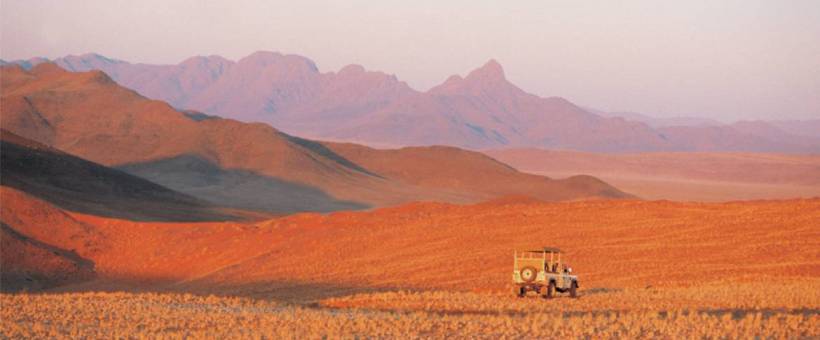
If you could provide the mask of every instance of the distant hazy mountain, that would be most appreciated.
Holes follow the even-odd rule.
[[[674,141],[678,150],[699,151],[781,151],[818,152],[820,148],[820,120],[739,121],[728,125],[712,119],[697,117],[670,117],[660,118],[633,112],[608,112],[592,109],[587,110],[606,117],[620,117],[626,119],[645,123]]]
[[[820,140],[820,119],[816,119],[812,120],[781,120],[768,122],[781,130],[791,134],[815,138]]]
[[[787,123],[745,122],[729,125],[707,119],[685,117],[664,119],[633,113],[608,113],[582,108],[560,97],[544,98],[525,92],[508,81],[500,64],[493,60],[464,77],[455,75],[427,92],[416,91],[392,75],[368,71],[357,65],[346,66],[338,72],[320,73],[312,61],[304,57],[270,52],[257,52],[235,62],[216,56],[190,58],[177,65],[133,64],[92,54],[59,58],[55,63],[70,71],[102,70],[117,82],[150,98],[166,101],[175,107],[251,122],[266,122],[288,133],[317,138],[391,146],[448,145],[477,149],[507,147],[531,147],[611,152],[657,151],[759,151],[820,152],[820,140],[805,125]],[[15,61],[26,68],[44,60]]]
[[[41,63],[50,61],[49,59],[42,57],[36,57],[25,60],[16,60],[8,61],[0,59],[0,66],[5,65],[11,64],[15,64],[20,66],[27,70]]]
[[[701,127],[708,126],[719,126],[724,124],[716,120],[699,117],[687,117],[683,116],[677,117],[656,117],[644,114],[633,112],[608,112],[600,110],[586,108],[587,110],[596,114],[606,117],[620,117],[629,120],[641,122],[645,123],[653,128],[659,128],[673,126],[697,126]]]
[[[660,134],[641,123],[605,118],[592,114],[559,97],[542,98],[525,92],[506,80],[503,70],[497,62],[491,61],[465,77],[453,76],[443,83],[427,92],[400,98],[382,109],[362,115],[334,129],[324,131],[323,136],[345,140],[361,140],[389,144],[414,145],[441,144],[480,148],[520,145],[535,145],[552,148],[566,148],[605,151],[636,150],[655,150],[670,147]]]

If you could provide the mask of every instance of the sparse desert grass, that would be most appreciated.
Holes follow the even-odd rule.
[[[820,310],[820,279],[807,279],[781,283],[773,282],[733,282],[713,283],[689,287],[635,288],[593,288],[580,290],[581,298],[572,299],[563,294],[552,300],[545,300],[532,293],[524,298],[518,298],[509,293],[494,293],[490,294],[470,292],[438,291],[394,291],[374,293],[364,293],[325,299],[321,304],[328,307],[394,310],[418,310],[453,313],[555,313],[616,312],[689,310],[734,311],[793,310]]]
[[[23,338],[133,337],[166,338],[192,337],[201,338],[340,338],[366,337],[389,338],[540,338],[560,336],[606,338],[632,337],[674,338],[728,337],[733,338],[770,337],[777,338],[820,337],[820,297],[818,281],[790,282],[781,289],[760,290],[768,285],[760,283],[681,288],[637,289],[591,289],[580,299],[559,298],[547,301],[535,297],[520,299],[505,295],[447,291],[409,292],[383,292],[328,299],[317,304],[299,305],[278,303],[273,300],[181,294],[131,293],[85,293],[0,295],[2,304],[0,337]]]

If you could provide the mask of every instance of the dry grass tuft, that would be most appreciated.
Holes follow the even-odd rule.
[[[718,337],[743,338],[762,337],[791,338],[820,336],[820,280],[790,282],[777,289],[763,283],[725,284],[700,287],[647,289],[588,289],[581,299],[558,298],[548,301],[533,297],[520,299],[508,295],[445,291],[408,292],[404,291],[361,294],[329,299],[310,305],[284,304],[269,300],[184,294],[128,293],[89,293],[0,295],[2,304],[0,336],[12,338],[142,337],[159,338],[197,337],[214,338],[320,338],[324,337],[433,338],[539,338],[564,336],[601,338],[642,337],[685,338]]]

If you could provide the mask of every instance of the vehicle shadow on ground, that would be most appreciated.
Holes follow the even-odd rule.
[[[585,295],[594,295],[605,294],[622,292],[624,290],[621,288],[617,288],[599,287],[595,287],[593,288],[585,289],[581,289],[580,292],[581,292]]]

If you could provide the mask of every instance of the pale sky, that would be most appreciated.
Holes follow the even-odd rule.
[[[657,116],[701,116],[727,121],[743,119],[820,119],[820,0],[656,1],[354,1],[144,1],[79,1],[0,0],[0,57],[7,60],[44,56],[49,58],[92,52],[132,62],[175,64],[190,56],[217,54],[235,60],[260,49],[307,56],[323,71],[334,71],[351,62],[392,74],[423,91],[445,80],[450,74],[465,74],[493,57],[504,66],[508,78],[526,91],[544,96],[561,96],[583,106],[612,111],[631,111]]]

